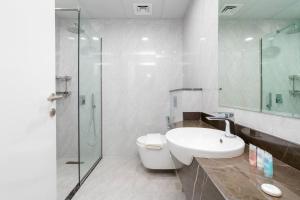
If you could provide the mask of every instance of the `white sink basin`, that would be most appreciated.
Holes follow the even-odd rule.
[[[181,162],[186,165],[190,165],[194,157],[213,158],[230,158],[239,156],[243,154],[245,145],[244,141],[239,137],[237,136],[233,138],[225,137],[225,132],[219,130],[204,128],[176,128],[168,131],[166,135],[168,146],[172,154]]]

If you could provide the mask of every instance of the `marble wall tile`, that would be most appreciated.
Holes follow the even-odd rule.
[[[57,135],[56,139],[57,145],[57,158],[67,158],[73,161],[77,161],[78,145],[78,78],[78,54],[77,50],[78,46],[77,41],[77,35],[67,31],[67,27],[71,27],[76,20],[70,19],[58,18],[57,16],[56,21],[56,76],[71,76],[72,78],[68,83],[68,90],[72,93],[69,97],[56,101],[56,129]],[[56,80],[56,91],[65,91],[65,82]]]
[[[218,13],[218,1],[204,0],[192,0],[184,18],[183,51],[183,74],[184,72],[183,81],[184,87],[196,87],[203,88],[201,105],[202,111],[209,112],[216,112],[218,105],[218,65],[218,40],[215,39],[218,37],[218,16],[214,13]]]
[[[214,113],[218,111],[218,89],[203,89],[202,102],[203,102],[202,107],[202,112],[210,113]]]
[[[200,0],[192,1],[184,19],[184,39],[183,50],[184,54],[183,58],[184,68],[183,70],[184,74],[184,87],[199,87],[205,89],[214,89],[218,87],[218,82],[216,82],[218,75],[216,72],[217,71],[218,57],[218,41],[214,39],[218,37],[218,16],[213,12],[218,10],[218,1]]]
[[[170,92],[170,123],[179,122],[183,120],[183,114],[182,116],[183,110],[183,92],[181,91]]]
[[[95,31],[98,32],[103,39],[103,135],[104,155],[133,155],[137,154],[136,145],[136,138],[151,132],[159,132],[164,134],[167,129],[167,124],[166,117],[170,115],[170,101],[169,90],[176,88],[182,88],[182,20],[89,20]]]
[[[186,112],[198,112],[202,111],[202,91],[200,90],[193,91],[187,90],[182,90],[170,93],[170,103],[171,107],[170,114],[171,123],[179,122],[183,120],[183,113]]]
[[[202,91],[182,91],[182,112],[200,112],[202,109],[203,101],[202,103],[203,93]]]

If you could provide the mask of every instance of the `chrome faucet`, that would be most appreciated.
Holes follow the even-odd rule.
[[[237,136],[233,134],[232,134],[230,130],[230,124],[229,119],[231,119],[232,120],[234,116],[234,113],[221,112],[216,114],[218,115],[216,116],[211,117],[207,117],[205,118],[211,121],[215,120],[220,121],[225,121],[225,136],[231,138],[233,138]]]

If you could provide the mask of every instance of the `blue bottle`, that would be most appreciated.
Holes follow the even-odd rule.
[[[270,178],[274,177],[273,176],[273,158],[271,154],[265,151],[264,156],[264,176]]]

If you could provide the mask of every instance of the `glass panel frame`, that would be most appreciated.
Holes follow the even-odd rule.
[[[78,88],[79,94],[78,98],[79,104],[78,103],[79,117],[78,115],[79,123],[79,139],[80,143],[79,147],[80,167],[79,165],[80,175],[80,182],[82,184],[102,158],[102,38],[98,36],[98,34],[92,31],[91,23],[81,17],[80,21],[79,32],[80,43],[79,52],[79,69]]]
[[[58,193],[57,196],[59,200],[68,198],[74,195],[74,191],[77,191],[80,185],[80,174],[79,165],[80,161],[79,152],[79,145],[78,118],[76,118],[77,125],[75,125],[77,130],[74,136],[73,140],[75,140],[75,144],[72,144],[76,147],[74,154],[76,154],[76,159],[72,158],[73,159],[63,163],[65,169],[62,173],[63,177],[58,177],[58,182],[57,189]],[[80,24],[80,10],[71,8],[55,8],[55,14],[62,16],[62,18],[66,20],[70,20],[74,19],[71,24]],[[62,67],[66,67],[66,63],[72,62],[77,63],[75,66],[76,70],[75,74],[78,74],[79,64],[79,34],[71,33],[67,38],[63,38],[67,42],[72,42],[72,43],[76,42],[77,47],[73,50],[76,51],[76,57],[74,57],[74,60],[64,61]],[[78,88],[78,80],[76,81],[77,77],[68,76],[71,78],[60,79],[58,78],[56,79],[62,81],[66,81],[65,86],[68,86],[67,80],[69,81],[76,82],[75,88]],[[75,95],[77,96],[74,100],[78,106],[78,94],[74,93],[66,97],[67,98],[71,98]],[[63,179],[62,182],[66,182],[70,187],[66,187],[59,184],[59,179]],[[64,57],[67,55],[60,55],[56,57],[56,62]],[[70,169],[74,170],[74,166],[76,173],[70,175]],[[65,28],[65,32],[70,32],[67,27],[63,27]],[[74,176],[72,181],[65,179],[70,179],[70,176]],[[65,189],[60,195],[60,190]],[[73,110],[72,112],[77,112],[78,115],[78,109],[75,111]],[[66,74],[58,74],[61,76]],[[63,141],[65,145],[67,141]],[[57,118],[60,113],[57,113]],[[58,39],[56,36],[56,43]],[[68,51],[69,54],[72,51]],[[63,72],[66,69],[62,69]],[[59,143],[56,147],[58,148]],[[56,120],[59,121],[59,119]],[[56,25],[57,27],[57,22]],[[68,128],[70,127],[65,127]]]

